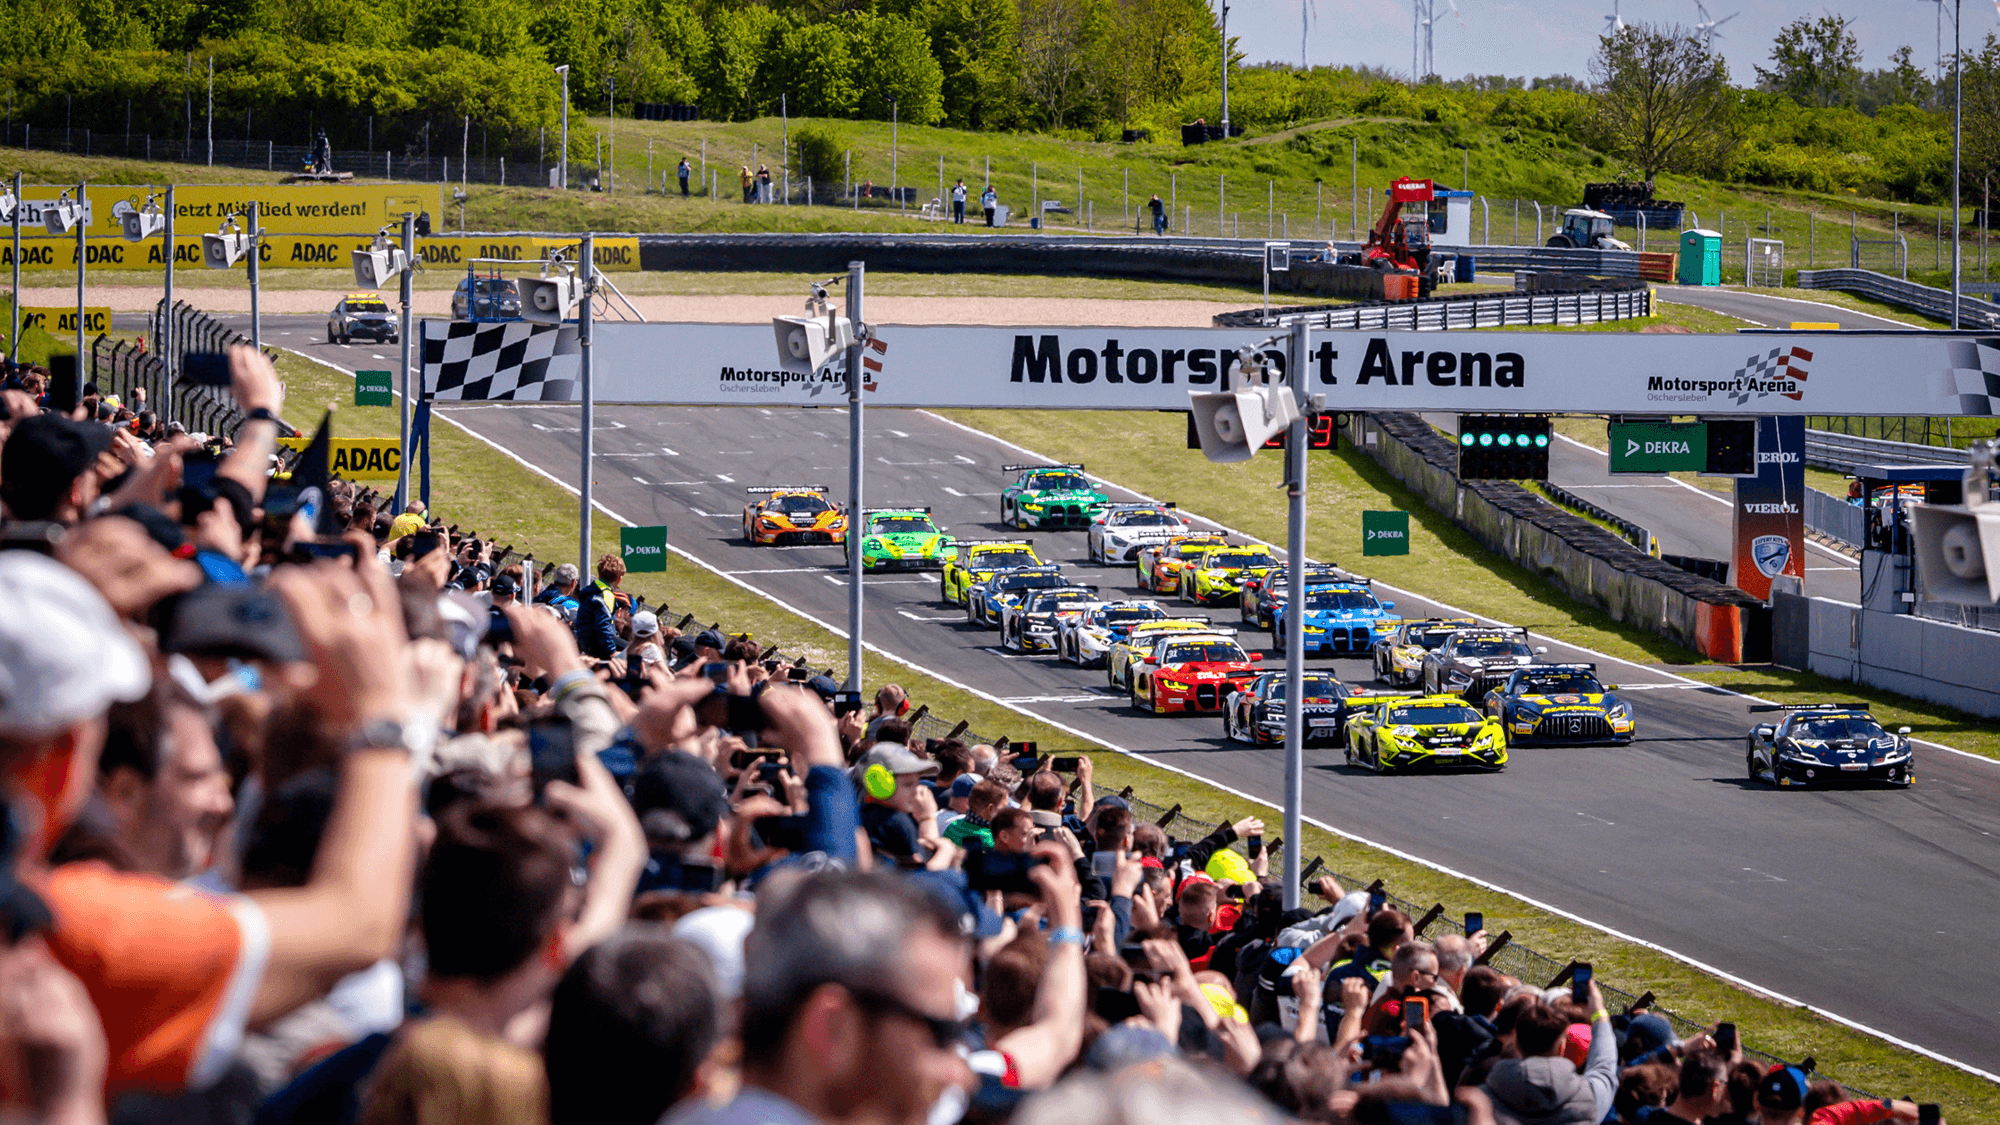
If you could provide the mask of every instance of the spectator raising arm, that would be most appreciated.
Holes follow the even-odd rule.
[[[279,414],[283,408],[284,388],[268,358],[249,346],[237,346],[229,354],[232,377],[231,391],[245,418],[236,435],[235,446],[217,468],[215,476],[241,485],[253,505],[261,504],[267,483],[271,456],[275,453]]]
[[[1047,861],[1032,868],[1029,875],[1042,890],[1043,907],[1050,924],[1048,957],[1035,995],[1032,1022],[1004,1036],[994,1046],[1014,1061],[1021,1088],[1033,1090],[1052,1085],[1080,1050],[1084,1028],[1086,993],[1080,888],[1066,851],[1059,846],[1039,842],[1033,852]]]

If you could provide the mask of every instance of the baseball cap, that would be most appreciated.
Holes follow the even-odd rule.
[[[823,701],[832,701],[839,693],[839,686],[831,677],[824,675],[819,675],[806,682],[806,686],[821,696]]]
[[[714,629],[706,629],[697,635],[695,642],[696,647],[706,647],[721,652],[727,648],[727,641],[721,633]]]
[[[1760,1082],[1757,1091],[1756,1100],[1760,1107],[1783,1111],[1795,1110],[1801,1107],[1808,1089],[1809,1081],[1804,1071],[1797,1067],[1780,1064],[1772,1067]]]
[[[518,594],[519,586],[511,576],[503,574],[494,579],[491,585],[491,592],[496,596],[513,596]]]
[[[881,765],[895,776],[928,775],[941,769],[939,762],[920,756],[901,743],[878,743],[862,756],[856,767],[857,771],[864,771],[874,765]]]
[[[632,632],[635,637],[644,637],[651,636],[657,633],[659,628],[657,615],[651,611],[642,610],[632,616],[631,621]]]
[[[745,972],[744,942],[755,921],[753,913],[736,906],[725,905],[700,908],[683,916],[672,928],[672,936],[702,949],[708,956],[715,970],[718,986],[723,998],[732,1001],[740,996]]]
[[[75,571],[32,551],[0,551],[0,734],[31,737],[49,735],[104,713],[112,703],[138,700],[151,686],[151,669],[146,655],[126,632],[103,597]]]
[[[984,939],[999,936],[1005,921],[988,906],[982,893],[970,890],[966,873],[962,869],[948,868],[940,871],[919,870],[909,873],[907,877],[957,915],[963,932],[968,936]]]
[[[148,504],[133,503],[118,510],[112,514],[130,519],[142,526],[150,537],[161,547],[178,558],[192,558],[196,549],[189,541],[181,525],[159,508]]]
[[[953,780],[949,792],[950,799],[964,799],[969,798],[973,789],[982,779],[979,774],[967,773],[959,776]]]
[[[98,455],[111,447],[113,436],[111,428],[91,422],[77,422],[58,414],[44,413],[15,424],[0,454],[0,496],[15,519],[39,520],[48,518],[61,503],[75,479],[93,465]]]
[[[165,651],[187,654],[289,662],[305,660],[304,646],[286,607],[275,594],[259,586],[208,584],[192,590],[180,599],[162,636]]]
[[[639,766],[631,779],[630,801],[649,837],[681,844],[710,835],[729,808],[723,782],[710,765],[682,751],[670,751],[651,757]]]
[[[1242,855],[1227,849],[1221,849],[1214,853],[1205,868],[1205,874],[1218,883],[1234,883],[1239,884],[1251,882],[1255,877],[1248,863]]]

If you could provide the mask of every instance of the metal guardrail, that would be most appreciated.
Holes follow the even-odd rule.
[[[1842,498],[1809,487],[1805,492],[1804,521],[1807,528],[1835,539],[1857,549],[1866,544],[1867,519],[1864,510]]]
[[[1645,527],[1619,516],[1549,480],[1536,482],[1557,504],[1610,525],[1641,550],[1654,557],[1660,557],[1661,551],[1657,538]]]
[[[1910,282],[1869,270],[1846,268],[1799,271],[1797,285],[1805,289],[1825,289],[1851,292],[1939,319],[1948,321],[1951,313],[1951,295],[1949,291]],[[2000,304],[1967,296],[1961,292],[1960,302],[1961,324],[1970,327],[2000,327]]]
[[[1850,472],[1858,465],[1964,464],[1969,456],[1963,449],[1891,441],[1821,430],[1808,430],[1806,434],[1806,463],[1812,466],[1833,471]]]
[[[1309,309],[1274,309],[1268,316],[1257,310],[1216,315],[1214,322],[1221,327],[1287,327],[1302,320],[1310,327],[1331,330],[1388,331],[1435,331],[1549,325],[1582,325],[1652,316],[1651,292],[1643,290],[1628,291],[1565,293],[1515,293],[1457,297],[1440,300],[1365,303]]]

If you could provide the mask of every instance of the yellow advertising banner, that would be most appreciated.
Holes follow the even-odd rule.
[[[472,258],[534,263],[542,260],[559,247],[576,254],[576,239],[523,236],[448,235],[419,240],[418,255],[426,268],[460,272]],[[369,247],[373,234],[263,234],[259,259],[261,268],[296,268],[352,270],[352,251]],[[156,238],[134,244],[121,237],[91,236],[86,240],[86,269],[158,269],[164,266],[164,239]],[[22,242],[21,268],[74,271],[78,251],[73,237]],[[598,270],[607,273],[639,270],[639,251],[637,237],[598,238],[594,244]],[[176,230],[176,266],[199,272],[205,270],[200,233],[186,235]],[[13,257],[12,241],[0,236],[0,268],[11,268]],[[239,273],[247,270],[247,258],[230,269]]]
[[[182,185],[175,188],[176,235],[185,237],[219,229],[229,215],[241,215],[252,200],[258,204],[260,228],[271,233],[368,232],[399,222],[404,211],[423,214],[438,206],[436,185],[380,183],[324,185]],[[122,215],[141,208],[152,198],[164,205],[164,189],[156,187],[88,184],[84,196],[84,219],[90,235],[123,236]],[[44,240],[74,237],[73,233],[50,235],[43,222],[42,207],[72,189],[43,185],[23,188],[22,238]]]
[[[23,306],[21,310],[23,330],[32,326],[57,335],[73,334],[77,329],[77,311],[75,307],[45,307]],[[107,307],[86,306],[84,310],[84,331],[93,334],[109,333],[111,326],[111,310]]]
[[[399,441],[395,438],[334,438],[331,442],[331,474],[350,481],[396,480],[401,466]],[[277,444],[286,449],[302,451],[311,441],[310,435],[293,438],[279,438]]]

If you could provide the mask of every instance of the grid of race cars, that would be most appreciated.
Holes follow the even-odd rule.
[[[1107,686],[1145,713],[1218,716],[1227,742],[1260,747],[1283,745],[1287,702],[1284,671],[1244,648],[1244,633],[1265,630],[1278,654],[1284,650],[1289,584],[1285,565],[1270,546],[1196,531],[1172,503],[1111,503],[1077,464],[1007,466],[1000,518],[1006,526],[1040,531],[1081,530],[1089,562],[1103,569],[1132,566],[1135,586],[1153,597],[1130,597],[1044,561],[1028,538],[954,538],[921,504],[864,509],[856,531],[865,572],[936,570],[941,601],[964,607],[969,624],[999,631],[1001,649],[1105,671]],[[1305,743],[1341,748],[1349,765],[1381,772],[1505,769],[1511,747],[1534,745],[1625,745],[1637,736],[1632,706],[1587,663],[1551,663],[1523,628],[1460,618],[1403,618],[1373,591],[1372,580],[1332,565],[1314,565],[1306,573],[1303,646],[1308,656],[1364,658],[1372,663],[1375,683],[1345,683],[1331,668],[1308,668],[1300,702]],[[1862,703],[1830,703],[1766,708],[1783,716],[1746,733],[1745,768],[1748,778],[1784,788],[1858,782],[1907,787],[1916,779],[1907,727],[1886,731]],[[752,544],[849,543],[849,514],[818,485],[753,486],[743,514],[743,537]],[[1175,614],[1163,603],[1169,598],[1217,614]]]

